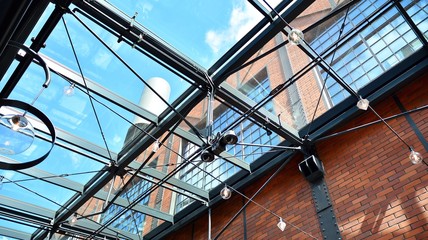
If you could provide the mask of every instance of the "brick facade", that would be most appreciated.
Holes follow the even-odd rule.
[[[428,239],[428,177],[426,164],[412,165],[408,158],[409,150],[382,123],[367,127],[319,142],[316,146],[319,157],[324,163],[326,174],[325,178],[329,188],[338,225],[344,239]],[[309,184],[298,171],[297,165],[303,156],[296,156],[267,186],[254,200],[282,217],[289,223],[283,233],[276,226],[278,219],[255,204],[250,204],[226,230],[219,239],[312,239],[290,225],[293,224],[317,238],[323,239],[316,216]],[[428,98],[424,87],[428,74],[424,75],[394,94],[408,111],[428,104]],[[216,235],[245,202],[243,198],[235,193],[232,198],[219,204],[212,209],[212,237]],[[208,218],[205,214],[178,231],[171,234],[167,239],[208,239]],[[414,131],[404,116],[389,121],[390,125],[411,145],[427,158],[426,150],[416,136]],[[383,118],[400,112],[392,96],[389,96],[373,106]],[[428,134],[427,110],[409,114],[426,141]],[[342,126],[338,127],[337,131],[351,128],[377,119],[372,113],[367,112]],[[251,196],[265,181],[270,176],[272,171],[241,191],[247,196]]]

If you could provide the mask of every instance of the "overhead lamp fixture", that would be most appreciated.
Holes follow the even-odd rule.
[[[0,99],[0,107],[11,107],[21,109],[24,114],[13,114],[3,115],[0,119],[0,153],[2,154],[13,155],[22,153],[28,149],[32,144],[34,140],[34,129],[26,116],[27,113],[31,113],[45,124],[49,131],[51,136],[51,147],[44,155],[34,160],[22,163],[12,163],[0,162],[0,169],[11,170],[19,170],[32,167],[42,162],[49,154],[53,148],[56,136],[54,126],[44,114],[33,106],[32,106],[44,90],[50,83],[50,72],[45,61],[35,52],[28,47],[20,43],[11,40],[7,45],[20,49],[24,51],[33,58],[36,59],[43,68],[45,73],[45,81],[40,91],[31,104],[28,104],[17,100],[5,99]]]
[[[75,84],[73,83],[67,86],[65,86],[63,91],[66,96],[73,96],[74,94],[75,88]]]
[[[423,161],[423,157],[420,153],[413,150],[413,148],[410,148],[410,153],[409,158],[413,165],[414,164],[419,164]]]
[[[69,221],[69,224],[72,226],[76,225],[76,224],[78,220],[77,215],[78,217],[77,213],[74,213],[71,217]]]
[[[32,144],[34,140],[34,129],[32,125],[24,115],[14,114],[10,114],[0,117],[0,133],[2,134],[0,138],[1,139],[0,146],[0,153],[8,155],[12,155],[21,153],[28,149]]]
[[[357,103],[357,107],[361,110],[367,111],[366,110],[368,109],[369,105],[369,100],[365,99],[364,99],[360,97],[360,99]]]
[[[278,222],[277,227],[282,231],[284,231],[286,227],[286,224],[280,216],[280,221]]]
[[[289,41],[294,45],[299,45],[301,41],[302,40],[304,39],[304,35],[302,31],[298,29],[293,29],[289,32],[288,37]]]
[[[206,149],[202,151],[201,156],[200,156],[202,161],[205,162],[212,162],[215,158],[214,153],[209,150],[210,149]]]
[[[231,197],[232,193],[231,189],[227,187],[227,185],[225,185],[225,186],[220,192],[220,196],[225,200],[229,199]]]
[[[238,138],[236,134],[233,130],[229,130],[225,133],[224,133],[221,139],[222,143],[227,145],[236,144],[238,142]]]

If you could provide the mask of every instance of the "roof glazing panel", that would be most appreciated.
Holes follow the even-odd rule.
[[[205,68],[209,67],[244,35],[262,19],[263,15],[259,12],[247,1],[242,0],[202,1],[195,2],[191,0],[179,1],[148,1],[144,0],[134,1],[130,4],[129,2],[117,0],[110,1],[97,1],[107,5],[114,6],[118,12],[128,16],[129,20],[137,12],[136,20],[142,25],[164,40],[197,63]]]

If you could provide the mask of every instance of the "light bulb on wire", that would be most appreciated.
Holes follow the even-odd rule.
[[[75,84],[73,83],[69,85],[64,87],[64,94],[67,96],[73,96],[74,94]]]
[[[301,30],[297,29],[292,29],[288,35],[289,42],[295,45],[299,45],[301,40],[303,40],[304,36],[303,32]]]
[[[415,151],[411,148],[410,147],[410,151],[409,158],[413,165],[414,164],[418,164],[422,162],[423,161],[423,157],[420,153]]]
[[[226,184],[225,186],[220,192],[220,196],[225,200],[229,199],[231,197],[232,193],[230,189],[231,188],[226,187],[228,186]]]
[[[23,152],[29,148],[32,144],[34,140],[34,129],[32,125],[24,115],[13,114],[11,115],[5,115],[0,118],[0,153],[9,155],[18,154]]]
[[[360,99],[357,103],[357,107],[361,110],[362,110],[366,111],[368,109],[369,105],[369,100],[360,98]]]
[[[286,224],[280,216],[280,221],[278,222],[277,227],[282,231],[284,231],[286,227]]]
[[[77,213],[74,213],[69,221],[69,223],[72,227],[73,226],[77,223],[78,219],[77,217]]]

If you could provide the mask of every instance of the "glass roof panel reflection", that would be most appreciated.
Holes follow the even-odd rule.
[[[109,1],[97,1],[111,7],[115,6],[118,13],[125,16],[129,19],[137,13],[136,20],[148,29],[197,63],[206,68],[210,66],[253,27],[262,19],[262,14],[255,9],[248,1],[242,0],[232,1],[226,0],[218,1],[214,0],[208,1],[200,1],[196,2],[191,0],[179,1],[135,1],[131,2],[116,0]]]
[[[63,93],[63,88],[71,85],[56,74],[52,74],[52,80],[50,85],[43,92],[34,104],[35,107],[43,111],[46,116],[50,119],[56,128],[62,129],[99,146],[106,148],[104,141],[105,138],[110,151],[118,152],[122,149],[127,131],[133,121],[134,115],[131,113],[91,93],[94,98],[93,105],[97,114],[96,116],[86,92],[76,87],[72,96],[68,96]],[[42,89],[41,85],[44,81],[42,71],[40,67],[32,64],[15,88],[10,97],[30,104],[36,97],[36,92],[40,89]],[[97,123],[97,117],[103,131],[103,135]]]
[[[111,91],[135,104],[139,104],[141,95],[145,87],[144,83],[104,46],[80,23],[72,15],[65,15],[64,18],[69,32],[84,76],[101,85],[105,88]],[[165,79],[169,83],[169,88],[174,90],[167,94],[167,96],[163,96],[165,100],[171,103],[187,89],[190,85],[186,80],[170,71],[123,41],[119,42],[117,37],[83,16],[79,15],[82,20],[128,64],[137,72],[144,81],[157,77]],[[78,65],[76,61],[63,23],[60,21],[46,42],[46,47],[39,51],[50,58],[79,73]]]
[[[16,222],[0,219],[0,228],[3,227],[10,229],[16,229],[23,232],[28,233],[32,233],[38,228],[29,226],[22,224],[20,224]],[[10,240],[20,239],[18,238],[11,238],[12,236],[6,236],[9,237],[7,238],[4,236],[0,235],[0,239],[5,240],[12,239]],[[16,237],[17,236],[13,236],[14,237]],[[8,219],[10,218],[5,218]]]
[[[0,171],[0,175],[4,177],[3,182],[3,186],[1,191],[3,196],[9,197],[24,202],[41,206],[48,209],[53,210],[57,210],[65,203],[70,199],[75,192],[66,189],[44,181],[39,181],[27,180],[28,176],[25,175],[18,172],[6,171]]]

